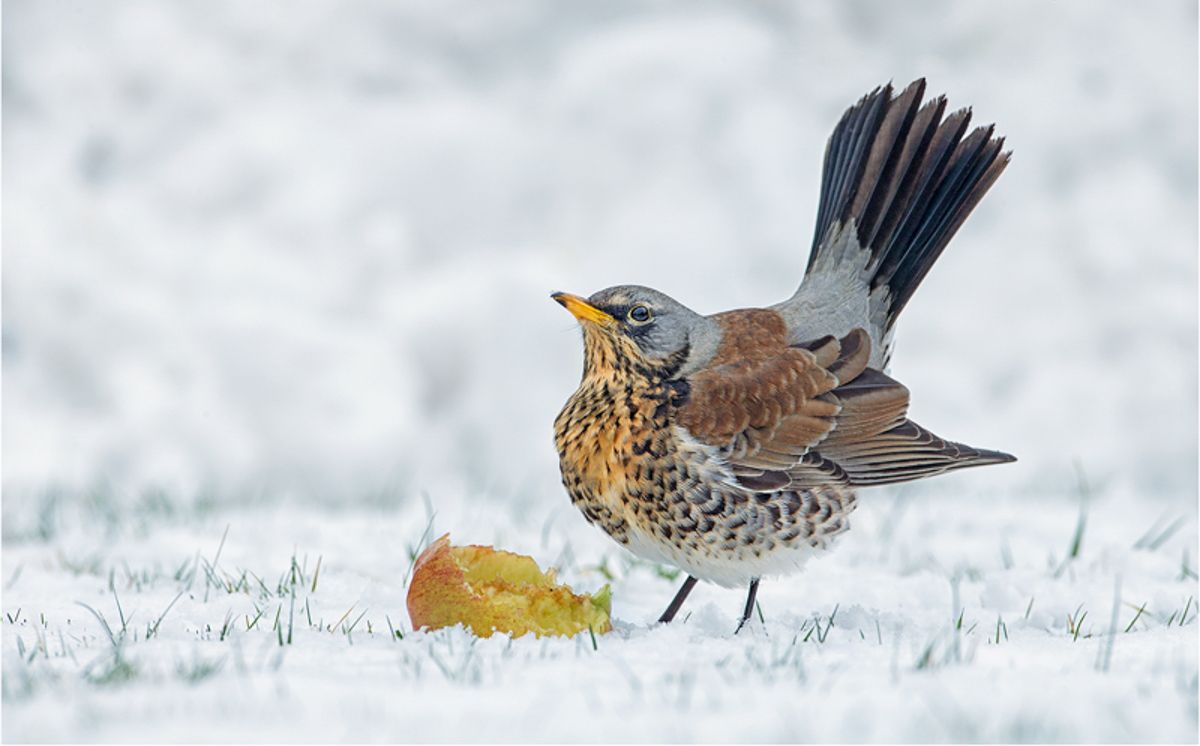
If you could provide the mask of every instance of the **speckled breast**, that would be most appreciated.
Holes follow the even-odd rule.
[[[697,442],[670,419],[675,404],[687,395],[683,382],[625,383],[609,379],[585,380],[556,419],[555,435],[564,487],[584,516],[639,556],[649,560],[673,564],[696,576],[724,585],[737,585],[746,579],[796,570],[812,551],[826,548],[831,538],[847,529],[846,515],[854,508],[854,492],[834,487],[766,493],[749,492],[737,486],[717,448]]]
[[[583,382],[556,419],[555,436],[563,482],[573,502],[591,523],[595,523],[624,545],[629,543],[631,529],[671,534],[671,504],[687,492],[702,489],[699,476],[680,455],[668,420],[672,397],[680,396],[679,386],[664,382],[625,382],[609,379],[590,379]]]

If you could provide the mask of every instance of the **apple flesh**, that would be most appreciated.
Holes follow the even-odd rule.
[[[452,546],[447,533],[430,545],[416,560],[407,597],[408,610],[414,630],[433,629],[462,624],[480,637],[490,637],[496,630],[517,637],[531,632],[537,636],[552,635],[570,636],[590,629],[596,635],[610,631],[611,593],[607,585],[594,595],[577,595],[568,586],[556,584],[554,569],[543,572],[531,557],[483,546]]]

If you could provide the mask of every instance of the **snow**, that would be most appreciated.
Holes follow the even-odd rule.
[[[676,589],[652,567],[634,563],[563,508],[553,510],[546,526],[467,509],[428,520],[421,511],[300,511],[278,507],[232,511],[105,535],[91,530],[5,548],[5,573],[20,573],[6,589],[5,656],[5,739],[131,741],[468,741],[474,740],[727,741],[960,740],[1186,741],[1196,734],[1196,635],[1195,578],[1181,579],[1180,547],[1194,553],[1194,520],[1155,551],[1133,549],[1119,504],[1091,505],[1080,557],[1063,563],[1077,523],[1075,507],[1051,498],[1032,522],[1027,508],[986,496],[888,499],[860,513],[836,552],[813,562],[801,578],[764,582],[759,596],[763,617],[733,636],[742,593],[701,584],[670,628],[651,624]],[[404,602],[409,546],[448,529],[457,541],[495,535],[499,544],[557,566],[577,590],[594,591],[607,580],[596,567],[603,561],[613,578],[615,630],[596,639],[473,638],[461,628],[418,634],[408,630]],[[136,671],[130,680],[104,681],[113,664],[113,645],[79,601],[98,610],[119,635],[121,612],[130,630],[122,655]],[[289,586],[277,594],[294,558],[302,570],[293,613]],[[228,586],[247,576],[249,589],[229,592],[206,582],[205,565]],[[1115,584],[1121,583],[1115,635],[1109,635]],[[168,609],[156,635],[146,641],[146,630]],[[27,664],[16,654],[18,638],[27,655],[44,644]],[[220,668],[196,682],[191,679],[207,665]],[[1078,637],[1068,627],[1068,618],[1082,618]],[[405,632],[403,640],[389,638],[389,623]]]
[[[4,18],[3,531],[3,738],[8,741],[675,740],[1195,741],[1197,737],[1197,19],[1194,3],[624,3],[129,2],[6,2]],[[655,286],[703,312],[776,302],[794,291],[807,253],[824,141],[842,109],[876,84],[920,77],[1008,137],[1014,161],[924,284],[900,322],[892,373],[914,391],[913,417],[942,436],[1016,453],[1020,462],[862,494],[848,534],[799,576],[762,583],[762,623],[732,635],[743,595],[701,584],[673,627],[651,625],[679,583],[626,555],[571,508],[559,484],[549,425],[579,376],[580,349],[573,321],[546,296],[632,282]],[[612,580],[617,630],[596,640],[473,639],[461,629],[412,634],[403,602],[411,550],[445,530],[456,540],[529,553],[583,591]],[[293,614],[277,586],[294,556],[304,569]],[[118,666],[101,623],[79,601],[126,631]],[[1083,504],[1081,551],[1068,559]],[[280,646],[276,609],[294,636]]]

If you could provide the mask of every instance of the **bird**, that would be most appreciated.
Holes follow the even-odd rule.
[[[798,572],[809,558],[827,551],[846,529],[860,489],[921,479],[964,468],[1016,461],[1012,455],[945,440],[907,418],[910,390],[887,374],[897,318],[959,227],[1004,170],[1012,156],[991,124],[970,129],[970,107],[948,113],[944,94],[925,100],[926,81],[921,77],[896,94],[891,83],[874,88],[843,113],[826,145],[812,247],[803,278],[793,296],[775,305],[702,315],[658,290],[633,284],[605,288],[586,298],[558,291],[550,296],[576,318],[583,332],[584,366],[581,381],[555,420],[554,433],[563,486],[584,517],[638,557],[678,568],[688,575],[658,622],[671,622],[698,581],[749,589],[735,635],[751,617],[761,578]]]

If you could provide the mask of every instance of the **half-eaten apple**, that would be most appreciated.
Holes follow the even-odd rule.
[[[590,629],[595,635],[610,631],[611,592],[607,584],[594,595],[576,595],[569,587],[556,583],[554,569],[543,572],[531,557],[478,545],[452,546],[447,533],[431,544],[416,560],[407,597],[408,612],[414,629],[436,629],[461,623],[480,637],[489,637],[497,631],[518,637],[530,632],[536,635],[573,635]]]

